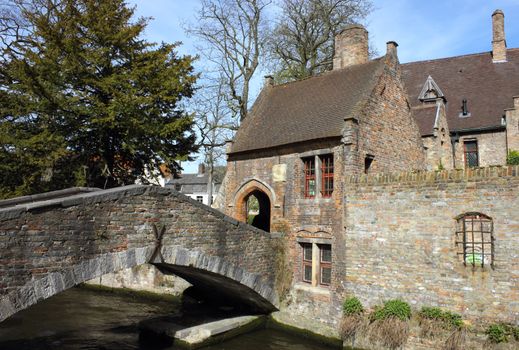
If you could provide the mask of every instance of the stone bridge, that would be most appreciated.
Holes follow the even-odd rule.
[[[108,190],[85,189],[71,196],[66,190],[53,193],[4,201],[0,201],[0,206],[10,206],[0,210],[0,321],[31,305],[81,283],[105,274],[151,262],[164,272],[175,274],[194,284],[249,304],[261,312],[272,312],[279,305],[276,289],[276,255],[280,253],[280,239],[271,234],[240,222],[168,188],[135,185]]]

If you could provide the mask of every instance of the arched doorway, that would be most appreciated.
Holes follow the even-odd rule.
[[[262,190],[255,189],[245,196],[244,200],[244,204],[245,216],[247,223],[253,226],[265,231],[270,232],[271,203],[268,195],[261,191]]]

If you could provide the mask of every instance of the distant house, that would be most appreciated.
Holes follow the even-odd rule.
[[[205,164],[199,164],[198,173],[192,173],[180,174],[178,178],[169,178],[165,184],[165,186],[172,186],[178,191],[204,204],[209,205],[213,202],[221,184],[223,175],[225,171],[224,167],[215,167],[212,184],[212,199],[210,202],[208,195],[209,190],[208,186],[209,180],[209,175],[206,171]]]

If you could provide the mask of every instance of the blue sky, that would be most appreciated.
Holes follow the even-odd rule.
[[[398,53],[401,62],[407,62],[454,56],[491,50],[492,33],[491,28],[491,14],[496,9],[502,9],[505,14],[505,30],[508,48],[519,48],[519,0],[436,0],[430,1],[408,0],[374,0],[375,10],[367,19],[367,26],[372,44],[382,56],[385,52],[385,42],[392,40],[399,44]],[[181,41],[183,43],[177,50],[182,54],[197,55],[194,41],[184,33],[183,24],[192,20],[199,5],[199,0],[128,0],[128,4],[137,5],[137,16],[152,17],[145,33],[148,40],[158,42],[162,41],[169,42]],[[185,164],[185,172],[196,172],[196,164]],[[259,78],[253,89],[256,94],[261,84]]]

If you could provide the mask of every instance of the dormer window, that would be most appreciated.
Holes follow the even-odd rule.
[[[419,95],[419,100],[423,102],[434,102],[438,100],[439,99],[444,99],[444,95],[440,88],[439,87],[435,82],[431,76],[428,76],[428,77]]]

